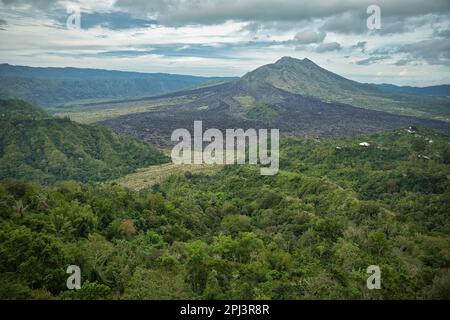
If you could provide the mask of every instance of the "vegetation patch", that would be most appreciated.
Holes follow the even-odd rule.
[[[268,120],[277,118],[285,111],[283,107],[276,105],[264,103],[257,103],[257,104],[250,108],[245,111],[245,116],[252,119],[263,119]]]

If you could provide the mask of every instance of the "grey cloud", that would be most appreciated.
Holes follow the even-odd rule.
[[[371,33],[385,35],[399,33],[404,33],[409,31],[413,31],[417,28],[426,24],[432,25],[434,23],[446,20],[450,17],[450,13],[438,13],[430,15],[424,14],[420,16],[392,16],[386,15],[386,11],[381,7],[381,29],[375,30],[369,30],[367,27],[367,16],[364,11],[350,11],[334,15],[324,20],[323,24],[320,28],[320,30],[328,32],[334,32],[348,34],[364,34]]]
[[[126,29],[146,27],[157,22],[149,19],[137,19],[126,13],[120,12],[91,12],[89,13],[84,13],[82,17],[82,28],[89,28],[101,25],[114,30]]]
[[[403,66],[407,65],[412,61],[408,59],[401,59],[397,61],[394,64],[394,65],[399,66]]]
[[[379,56],[377,57],[372,57],[358,61],[355,63],[358,65],[370,65],[376,63],[376,62],[384,60],[389,58],[389,56]]]
[[[439,65],[450,66],[450,39],[440,38],[442,39],[430,39],[402,45],[395,45],[385,46],[373,51],[372,54],[376,55],[385,54],[393,55],[396,54],[401,54],[404,61],[400,60],[400,64],[408,62],[409,64],[424,61],[431,65]]]
[[[404,18],[400,17],[390,17],[382,18],[381,25],[381,29],[374,32],[378,33],[382,35],[386,35],[398,33],[410,32],[426,24],[432,25],[432,24],[437,22],[444,17],[436,15],[425,15],[417,17],[418,16]],[[444,18],[447,19],[448,15]]]
[[[399,48],[397,45],[386,45],[381,47],[380,47],[370,52],[371,55],[382,55],[393,54],[397,52]]]
[[[245,26],[240,30],[245,31],[253,34],[256,33],[262,33],[268,35],[274,32],[282,31],[286,31],[307,29],[310,25],[310,21],[262,21],[264,22],[258,21],[251,21]]]
[[[271,41],[270,44],[275,45],[292,45],[296,46],[296,50],[303,50],[309,47],[314,44],[318,44],[322,43],[326,36],[326,32],[318,32],[311,30],[304,30],[297,33],[292,39],[285,41]]]
[[[257,23],[253,22],[248,24],[241,29],[242,31],[246,31],[253,34],[253,33],[257,33],[263,30],[264,26],[260,23]]]
[[[293,42],[294,42],[301,45],[305,44],[320,43],[323,41],[326,36],[326,32],[317,32],[309,30],[301,32],[300,32],[296,34],[293,40]]]
[[[356,12],[345,12],[341,14],[334,15],[325,20],[324,24],[320,28],[320,30],[331,32],[335,32],[349,34],[360,34],[368,32],[366,22],[367,16],[365,15],[365,11],[358,11]]]
[[[367,15],[366,10],[368,6],[373,4],[373,0],[350,0],[344,1],[322,0],[281,0],[277,1],[269,0],[154,0],[117,0],[110,9],[114,11],[119,10],[130,14],[137,19],[155,19],[161,24],[171,26],[180,26],[190,24],[219,24],[229,20],[250,22],[247,28],[249,32],[254,32],[271,30],[293,30],[302,24],[322,22],[320,31],[327,32],[336,32],[350,34],[363,34],[368,32],[366,24]],[[424,23],[432,23],[435,18],[440,15],[445,22],[450,16],[450,0],[435,0],[431,1],[415,0],[379,0],[375,3],[380,6],[382,18],[382,29],[375,31],[380,34],[389,34],[409,31]],[[49,0],[0,0],[2,4],[8,7],[15,7],[27,4],[36,9],[45,10],[52,8],[63,8],[62,3],[65,1]],[[78,0],[71,0],[76,4]]]
[[[409,44],[403,45],[395,49],[395,52],[400,53],[404,53],[415,59],[420,59],[425,61],[431,65],[441,65],[450,66],[450,39],[431,39]]]
[[[315,17],[324,17],[332,14],[336,10],[340,11],[345,10],[348,6],[344,4],[337,6],[331,6],[325,1],[319,1],[313,2],[309,1],[287,0],[276,1],[262,0],[248,0],[244,1],[236,0],[215,0],[205,1],[195,0],[191,1],[177,0],[164,0],[150,1],[142,0],[138,1],[128,0],[119,0],[115,3],[117,7],[140,12],[145,12],[152,16],[157,16],[160,21],[165,24],[206,24],[221,23],[228,20],[249,21],[298,21]]]
[[[321,44],[316,48],[316,52],[320,53],[332,51],[339,50],[341,49],[341,45],[339,43],[335,42],[331,42],[329,43],[325,43]]]
[[[385,35],[386,35],[398,33],[405,33],[405,32],[413,30],[415,28],[420,26],[422,24],[416,24],[411,22],[399,20],[400,19],[382,19],[381,25],[381,29],[375,31],[373,32]]]
[[[116,7],[137,12],[155,17],[164,24],[204,24],[221,23],[228,20],[249,21],[291,21],[310,20],[316,18],[324,18],[339,15],[346,17],[344,13],[351,12],[352,18],[355,14],[361,18],[367,17],[366,10],[369,5],[373,4],[373,0],[358,0],[341,1],[319,0],[312,1],[308,0],[282,0],[278,1],[266,0],[213,0],[205,1],[195,0],[191,1],[179,0],[157,0],[153,1],[143,0],[119,0],[115,2]],[[400,0],[396,1],[378,0],[377,4],[382,8],[382,17],[403,17],[433,13],[450,12],[450,7],[448,0],[425,1],[421,0]],[[354,24],[353,20],[348,20],[347,23]],[[365,18],[364,23],[361,27],[365,27]]]
[[[269,0],[192,0],[188,1],[184,0],[118,0],[114,2],[114,6],[147,15],[159,15],[163,17],[172,18],[178,17],[185,21],[197,22],[214,20],[218,19],[222,21],[229,20],[263,21],[290,20],[296,21],[307,18],[325,17],[349,11],[365,12],[368,6],[374,4],[373,0],[348,0],[344,1],[322,0],[281,0],[277,1]],[[445,11],[450,11],[450,5],[448,0],[435,0],[431,1],[415,0],[379,0],[374,3],[381,7],[383,16],[411,16],[430,13],[441,13]],[[64,0],[0,0],[3,5],[12,7],[26,4],[41,8],[49,8]],[[78,0],[72,0],[73,3],[78,3]]]
[[[143,28],[156,23],[156,21],[149,19],[140,19],[136,18],[129,14],[124,12],[98,12],[95,11],[91,12],[86,12],[82,14],[81,21],[81,29],[89,29],[97,26],[101,26],[113,30],[119,30],[137,28]],[[59,13],[55,11],[55,14],[53,14],[54,19],[59,22],[61,26],[66,27],[66,22],[67,16],[64,11]]]
[[[358,41],[358,43],[357,44],[352,46],[352,49],[358,49],[362,52],[365,53],[366,49],[367,41]]]
[[[440,37],[448,39],[450,39],[450,29],[445,29],[447,30],[436,30],[433,35],[436,37]]]
[[[0,3],[7,7],[18,7],[26,5],[31,6],[36,9],[43,10],[44,10],[57,6],[59,1],[51,0],[0,0]]]

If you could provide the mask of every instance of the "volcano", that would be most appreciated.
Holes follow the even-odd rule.
[[[420,113],[422,109],[432,110],[440,108],[439,103],[450,101],[433,100],[435,97],[421,97],[428,100],[424,102],[416,96],[390,94],[370,85],[350,80],[322,68],[307,58],[302,60],[288,57],[283,57],[275,63],[263,66],[245,75],[238,80],[212,86],[141,100],[143,104],[147,101],[158,101],[158,107],[149,112],[127,115],[103,121],[104,124],[120,132],[134,135],[140,138],[162,146],[171,145],[170,136],[172,131],[179,128],[192,130],[194,121],[201,120],[206,128],[224,129],[229,128],[267,128],[279,129],[281,134],[287,136],[306,136],[329,137],[354,134],[421,125],[449,131],[450,126],[448,122],[396,114],[396,110],[402,110],[398,113]],[[127,102],[119,102],[125,106]]]

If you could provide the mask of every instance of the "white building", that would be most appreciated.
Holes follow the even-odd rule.
[[[370,144],[367,142],[362,142],[358,144],[361,146],[366,147],[370,147]]]

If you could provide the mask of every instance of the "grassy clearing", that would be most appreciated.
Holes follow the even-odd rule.
[[[247,95],[249,96],[236,96],[232,98],[237,101],[245,110],[250,109],[256,102],[255,98],[252,98],[254,97]]]
[[[158,165],[140,169],[136,172],[120,178],[114,181],[119,184],[130,189],[138,191],[153,185],[159,183],[167,177],[173,174],[187,172],[198,173],[200,172],[209,174],[217,171],[224,166],[218,165],[204,165],[176,165],[172,163],[167,164]]]
[[[164,106],[168,106],[177,104],[190,102],[192,99],[181,97],[176,98],[147,101],[134,101],[101,105],[96,105],[95,108],[75,107],[71,110],[66,109],[62,112],[56,112],[54,115],[58,117],[67,117],[76,122],[84,124],[90,124],[101,121],[107,120],[112,118],[129,114],[133,114],[147,112],[151,111],[156,108]]]

